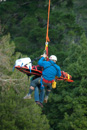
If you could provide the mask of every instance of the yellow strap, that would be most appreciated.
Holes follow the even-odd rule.
[[[70,75],[68,73],[68,79],[70,79]]]

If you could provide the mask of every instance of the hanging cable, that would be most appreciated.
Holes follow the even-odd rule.
[[[48,11],[48,15],[47,24],[47,28],[46,37],[45,50],[48,57],[48,43],[50,40],[48,35],[49,29],[49,22],[50,10],[50,0],[49,0]]]

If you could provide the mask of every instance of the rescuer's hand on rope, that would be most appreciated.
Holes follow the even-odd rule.
[[[48,56],[44,53],[44,54],[40,56],[46,58]]]

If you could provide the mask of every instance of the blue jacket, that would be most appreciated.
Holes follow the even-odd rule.
[[[50,81],[56,78],[54,77],[56,76],[60,77],[61,76],[61,72],[60,68],[54,61],[50,60],[51,61],[46,61],[44,57],[43,57],[38,61],[38,65],[39,65],[44,68],[42,74],[43,78],[47,80],[51,80]],[[53,64],[53,65],[52,66],[52,64]]]

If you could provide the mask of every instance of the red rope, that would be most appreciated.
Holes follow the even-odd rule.
[[[48,33],[49,29],[49,21],[50,9],[50,0],[49,0],[48,11],[48,16],[47,25],[47,29],[46,38],[46,42],[47,42],[51,41],[49,39]]]
[[[49,1],[48,9],[48,13],[47,26],[46,39],[45,52],[46,50],[47,57],[48,55],[48,43],[50,40],[48,35],[49,29],[49,21],[50,9],[50,0]]]

